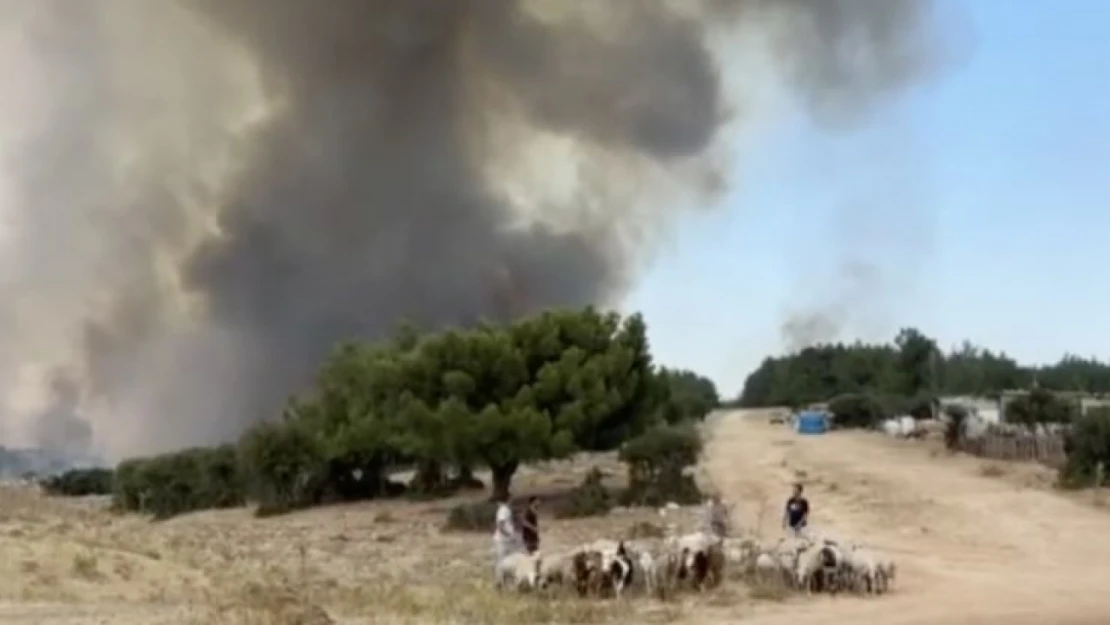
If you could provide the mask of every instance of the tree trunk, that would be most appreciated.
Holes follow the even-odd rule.
[[[412,482],[415,492],[429,495],[438,493],[444,490],[445,486],[443,466],[438,462],[434,461],[423,461],[418,464],[417,472]]]
[[[511,480],[520,463],[514,462],[501,465],[491,466],[492,478],[492,484],[491,501],[500,501],[510,497],[510,486]]]
[[[456,487],[465,490],[484,490],[485,486],[479,479],[474,476],[472,468],[468,465],[459,465],[455,478],[451,482]]]

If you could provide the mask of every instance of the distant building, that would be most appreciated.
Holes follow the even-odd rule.
[[[971,414],[975,415],[989,423],[1000,423],[1003,415],[1003,407],[1000,399],[980,396],[949,396],[939,398],[942,415],[945,408],[949,406],[962,406]]]
[[[1087,414],[1092,408],[1099,408],[1110,407],[1110,398],[1100,394],[1094,394],[1083,391],[1053,391],[1053,394],[1060,398],[1073,401],[1079,408],[1081,414]],[[1007,390],[1000,393],[1000,402],[1003,418],[1005,418],[1005,408],[1015,399],[1029,394],[1029,390]]]

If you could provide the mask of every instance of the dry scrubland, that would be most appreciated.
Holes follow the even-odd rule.
[[[846,432],[820,437],[799,437],[753,412],[713,417],[702,473],[737,504],[737,523],[776,537],[778,507],[789,483],[800,478],[808,483],[816,528],[887,550],[901,567],[895,592],[878,598],[823,597],[777,600],[732,581],[708,594],[665,604],[637,597],[625,603],[495,595],[490,587],[490,545],[487,535],[440,532],[447,509],[459,501],[370,503],[314,510],[260,521],[245,510],[196,513],[161,523],[107,513],[102,502],[45,499],[31,491],[9,488],[0,492],[0,623],[69,624],[323,625],[327,623],[458,623],[745,622],[757,625],[824,625],[830,623],[902,625],[1077,625],[1110,623],[1110,515],[1089,492],[1067,498],[1051,490],[1051,474],[1034,466],[991,463],[945,453],[938,443],[892,440],[873,433]],[[546,543],[567,545],[602,536],[620,536],[638,522],[660,522],[653,510],[618,510],[606,518],[547,522]],[[569,488],[598,462],[618,476],[624,472],[612,457],[524,470],[514,482],[517,493]]]

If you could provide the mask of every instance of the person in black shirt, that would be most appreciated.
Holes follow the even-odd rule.
[[[539,538],[538,515],[539,499],[535,496],[531,496],[522,515],[521,533],[525,548],[529,554],[535,553],[539,547]]]
[[[795,536],[800,536],[804,530],[808,523],[809,507],[808,501],[803,497],[803,488],[801,484],[795,484],[793,495],[786,503],[784,514],[783,525],[784,529],[789,528]]]

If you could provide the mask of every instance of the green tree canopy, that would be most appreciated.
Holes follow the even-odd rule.
[[[716,386],[712,380],[689,370],[662,368],[659,374],[666,386],[669,399],[664,417],[667,423],[674,424],[689,420],[701,420],[721,403]]]
[[[1068,355],[1053,365],[1039,367],[1023,366],[1005,354],[979,347],[967,342],[945,353],[938,349],[935,340],[912,328],[906,328],[890,344],[844,343],[817,345],[780,357],[766,358],[746,380],[737,402],[744,406],[785,405],[799,407],[816,402],[825,402],[840,395],[867,394],[906,397],[920,397],[928,395],[996,395],[1006,390],[1031,388],[1035,379],[1040,388],[1056,391],[1082,391],[1092,393],[1110,393],[1110,363]]]
[[[314,393],[293,402],[289,414],[316,438],[324,466],[318,471],[328,484],[352,483],[331,489],[337,497],[371,495],[385,468],[402,461],[416,464],[419,487],[433,492],[444,485],[445,468],[484,465],[492,470],[494,497],[507,495],[512,475],[523,462],[562,457],[579,450],[610,450],[673,413],[700,409],[700,405],[669,409],[670,385],[654,369],[643,320],[637,315],[624,318],[590,308],[579,311],[551,311],[504,327],[484,325],[421,336],[405,326],[390,343],[381,346],[345,345],[338,349],[321,370]],[[679,393],[692,406],[692,395]]]

